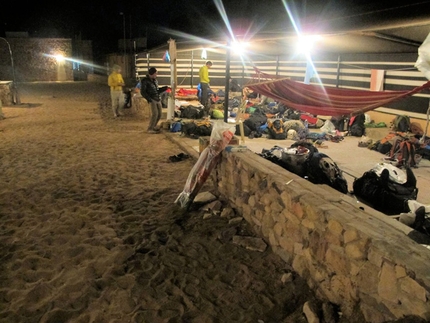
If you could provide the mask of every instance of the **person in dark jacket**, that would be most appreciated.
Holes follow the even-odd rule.
[[[147,76],[141,80],[141,95],[147,100],[150,105],[151,109],[151,115],[149,124],[147,132],[152,134],[159,133],[159,128],[157,125],[161,117],[162,111],[162,107],[160,93],[165,91],[167,88],[159,88],[157,79],[157,69],[153,67],[150,67]]]
[[[242,90],[241,86],[239,84],[236,80],[231,77],[229,79],[229,91],[232,92],[241,92]]]

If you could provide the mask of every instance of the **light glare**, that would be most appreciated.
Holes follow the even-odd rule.
[[[63,55],[59,54],[57,55],[55,55],[55,60],[56,58],[57,62],[63,62],[65,61],[65,57]]]
[[[307,35],[305,36],[299,36],[297,47],[298,52],[301,53],[307,54],[311,53],[315,45],[321,38],[321,36],[315,35]]]

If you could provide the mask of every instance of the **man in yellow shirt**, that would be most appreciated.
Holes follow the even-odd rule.
[[[201,103],[204,107],[205,114],[208,115],[209,111],[208,96],[208,92],[210,85],[209,73],[209,69],[213,66],[211,61],[208,61],[200,68],[199,73],[201,92]]]
[[[112,73],[108,76],[108,84],[110,87],[110,92],[114,117],[121,116],[123,115],[123,111],[125,100],[123,91],[123,87],[125,83],[121,74],[121,67],[118,65],[113,65],[112,69]]]

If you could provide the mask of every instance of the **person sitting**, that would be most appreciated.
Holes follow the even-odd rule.
[[[252,99],[256,99],[258,97],[258,93],[253,91],[247,87],[246,86],[243,90],[243,99],[245,100]]]

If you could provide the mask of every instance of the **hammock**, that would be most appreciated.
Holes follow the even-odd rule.
[[[311,84],[306,84],[288,79],[273,79],[273,80],[245,85],[250,89],[260,94],[271,98],[278,102],[283,103],[289,108],[309,113],[315,115],[338,116],[354,116],[377,108],[394,101],[410,96],[426,89],[430,88],[430,81],[409,91],[377,91],[357,90],[334,88]]]

